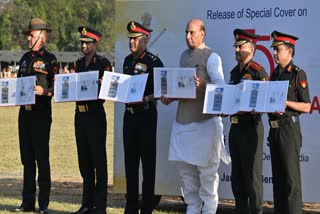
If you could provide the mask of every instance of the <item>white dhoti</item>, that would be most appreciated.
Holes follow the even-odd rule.
[[[177,165],[179,172],[183,182],[183,191],[186,204],[188,204],[187,210],[187,214],[198,214],[202,212],[204,214],[211,214],[216,213],[218,202],[218,190],[219,180],[218,169],[220,162],[220,158],[227,163],[230,163],[230,158],[225,149],[223,139],[223,125],[220,117],[215,117],[205,121],[187,124],[182,125],[176,122],[173,123],[169,153],[169,160],[178,162]]]

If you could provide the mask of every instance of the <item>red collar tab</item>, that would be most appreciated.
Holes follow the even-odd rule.
[[[140,59],[143,59],[144,55],[145,57],[146,52],[144,52],[140,55]]]

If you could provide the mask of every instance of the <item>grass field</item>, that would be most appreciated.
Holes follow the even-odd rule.
[[[52,178],[53,182],[50,206],[50,210],[58,210],[63,213],[78,209],[81,198],[81,179],[78,167],[76,147],[74,133],[74,103],[55,103],[53,106],[53,120],[51,129],[50,150],[50,158]],[[0,163],[0,213],[5,213],[5,211],[21,203],[22,173],[22,166],[20,161],[20,157],[18,139],[17,120],[19,107],[4,107],[0,109]],[[108,172],[113,172],[113,166],[113,107],[112,103],[105,103],[107,113],[108,125],[107,144],[108,142]],[[112,174],[110,174],[108,183],[112,186]],[[120,211],[111,213],[122,213]]]
[[[52,181],[52,186],[50,206],[50,213],[58,213],[56,214],[67,213],[77,210],[81,204],[82,185],[82,181],[79,173],[73,124],[74,120],[74,103],[55,103],[53,106],[53,119],[51,132],[50,149],[50,154]],[[0,213],[3,214],[11,213],[10,210],[21,203],[22,177],[22,168],[20,160],[17,125],[18,107],[1,107],[0,110]],[[107,143],[109,182],[108,207],[107,211],[111,214],[118,214],[123,213],[123,208],[125,204],[124,195],[112,193],[113,151],[113,104],[106,101],[105,105],[107,113],[108,127]],[[163,197],[155,212],[156,214],[169,213],[174,214],[181,213],[185,213],[185,207],[183,203],[179,198],[167,197]],[[219,208],[217,213],[226,214],[233,213],[234,205],[233,201],[224,200],[219,202]],[[304,209],[304,213],[320,213],[320,205],[316,204],[305,204]],[[272,213],[271,208],[271,204],[265,203],[265,213]]]
[[[53,103],[53,120],[51,129],[50,148],[50,157],[52,181],[52,187],[50,205],[50,213],[66,213],[77,210],[81,204],[82,182],[78,168],[76,147],[74,133],[74,103]],[[0,213],[11,213],[10,210],[21,203],[22,177],[22,166],[20,160],[18,137],[17,122],[19,107],[2,107],[0,110],[0,186]],[[120,194],[112,194],[113,151],[113,103],[107,101],[104,106],[107,112],[108,128],[107,139],[108,167],[109,177],[108,182],[109,186],[108,205],[108,213],[116,214],[123,213],[124,202],[124,195]],[[173,211],[161,211],[161,209],[155,213],[181,213]],[[172,210],[179,209],[169,207],[168,209]],[[180,201],[182,209],[185,209]],[[165,210],[167,205],[164,206]]]

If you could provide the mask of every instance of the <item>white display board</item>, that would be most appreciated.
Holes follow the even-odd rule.
[[[116,4],[116,17],[115,30],[116,70],[121,72],[124,59],[129,53],[126,25],[129,21],[134,20],[145,23],[150,23],[150,28],[153,30],[148,50],[161,58],[165,67],[178,67],[180,54],[186,49],[185,34],[185,27],[190,18],[200,18],[205,22],[206,28],[205,43],[221,56],[225,78],[228,83],[230,76],[230,72],[236,64],[233,43],[234,43],[233,30],[237,28],[249,29],[253,32],[262,36],[258,43],[255,59],[259,64],[263,65],[268,73],[275,68],[272,53],[270,33],[275,30],[294,35],[300,38],[296,44],[296,54],[294,58],[294,63],[306,71],[310,88],[310,93],[312,104],[312,110],[310,115],[304,115],[300,117],[301,121],[303,140],[300,157],[303,187],[303,202],[320,202],[320,187],[318,183],[320,179],[320,155],[319,132],[320,122],[319,118],[320,108],[318,97],[320,89],[320,63],[318,51],[320,47],[317,37],[320,32],[320,28],[315,27],[320,19],[320,0],[303,1],[299,0],[285,0],[281,1],[273,0],[265,1],[247,0],[243,1],[233,0],[226,1],[212,0],[160,0],[132,1],[118,0]],[[174,164],[168,161],[168,153],[171,124],[175,118],[176,102],[166,107],[159,102],[158,109],[157,160],[156,193],[166,195],[180,195],[180,181]],[[124,109],[124,104],[115,104],[115,145],[114,176],[115,190],[125,192],[125,182],[122,131],[122,121]],[[272,200],[272,179],[270,155],[267,139],[269,127],[264,114],[265,137],[263,159],[263,166],[264,200]],[[220,185],[219,190],[220,198],[233,199],[230,180],[230,167],[222,163],[220,169]],[[228,147],[228,135],[230,123],[228,118],[224,118],[224,130],[227,149]]]

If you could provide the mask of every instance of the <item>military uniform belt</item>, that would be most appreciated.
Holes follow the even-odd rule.
[[[96,110],[101,108],[104,106],[101,104],[92,103],[90,104],[77,104],[76,107],[76,111],[83,113],[83,112],[87,112]]]
[[[23,105],[21,106],[23,110],[24,109],[26,111],[44,111],[50,109],[50,105],[40,104],[42,103],[38,103],[36,104],[32,104],[34,105],[29,104],[27,105]]]
[[[257,115],[253,115],[250,114],[246,115],[238,115],[230,116],[230,122],[233,124],[237,124],[241,123],[246,122],[258,121],[261,120],[261,116],[259,114]]]
[[[135,105],[126,106],[126,111],[130,112],[132,114],[143,112],[153,108],[156,105],[152,102],[147,102],[149,103],[146,103]]]
[[[26,111],[32,111],[32,105],[25,105],[23,106]]]
[[[292,123],[290,122],[294,123],[299,122],[299,116],[295,116],[295,115],[293,116],[285,116],[277,118],[269,119],[269,124],[271,128],[278,128],[282,125],[286,125]]]

